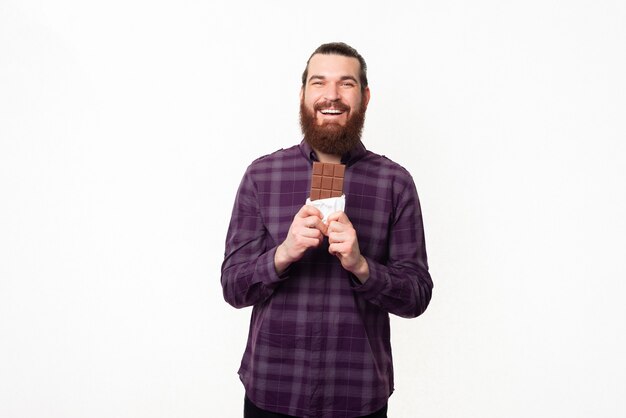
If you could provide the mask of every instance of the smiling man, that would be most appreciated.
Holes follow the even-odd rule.
[[[253,306],[248,340],[239,371],[245,390],[244,417],[362,417],[379,418],[387,416],[387,401],[394,389],[389,313],[412,319],[425,311],[431,298],[432,283],[428,270],[420,205],[413,179],[405,169],[386,158],[367,150],[361,141],[361,134],[370,97],[365,60],[355,49],[343,43],[329,43],[318,47],[309,59],[302,77],[300,120],[304,138],[300,144],[257,159],[248,168],[239,187],[228,232],[221,279],[225,300],[235,307]],[[305,204],[311,185],[311,171],[314,162],[345,164],[343,187],[345,210],[332,213],[326,219],[317,207]]]

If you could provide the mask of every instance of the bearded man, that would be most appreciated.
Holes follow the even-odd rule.
[[[253,306],[248,339],[239,372],[245,390],[244,417],[386,417],[388,399],[394,388],[389,319],[389,313],[408,318],[417,317],[427,308],[431,297],[432,283],[428,270],[420,205],[413,179],[405,169],[388,159],[366,149],[361,141],[361,133],[370,96],[364,59],[355,49],[343,43],[329,43],[318,47],[310,57],[302,77],[300,117],[304,139],[300,144],[257,159],[248,167],[238,190],[228,231],[221,280],[225,300],[236,308]],[[315,206],[304,204],[309,196],[313,162],[345,164],[343,187],[346,208],[325,217]]]

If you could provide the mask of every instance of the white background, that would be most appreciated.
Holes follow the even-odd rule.
[[[298,99],[301,72],[310,53],[322,42],[342,40],[356,47],[367,59],[372,96],[364,136],[365,146],[404,165],[413,174],[422,202],[435,295],[426,314],[414,320],[392,319],[397,388],[390,402],[390,417],[465,418],[484,417],[626,417],[626,244],[626,52],[626,2],[615,0],[426,1],[387,3],[266,1],[262,2],[156,1],[2,0],[0,4],[0,417],[49,417],[88,418],[241,417],[243,390],[236,373],[245,344],[250,309],[236,310],[221,299],[220,272],[225,234],[236,189],[246,166],[255,158],[299,142]]]

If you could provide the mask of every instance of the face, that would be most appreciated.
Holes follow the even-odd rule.
[[[315,150],[330,154],[342,155],[349,151],[359,142],[364,120],[365,113],[370,95],[368,87],[363,92],[359,79],[360,63],[356,58],[333,55],[315,54],[309,62],[307,79],[300,95],[301,101],[300,118],[302,129],[306,139]]]
[[[362,93],[359,79],[360,63],[356,58],[337,55],[316,54],[309,60],[307,80],[301,92],[301,101],[305,108],[314,115],[317,125],[321,126],[325,124],[336,124],[342,126],[346,126],[348,120],[355,113],[366,109],[369,98],[369,88]]]

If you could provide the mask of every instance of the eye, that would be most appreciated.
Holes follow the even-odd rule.
[[[355,86],[356,85],[352,82],[344,82],[341,84],[343,87],[347,87],[350,88]]]

